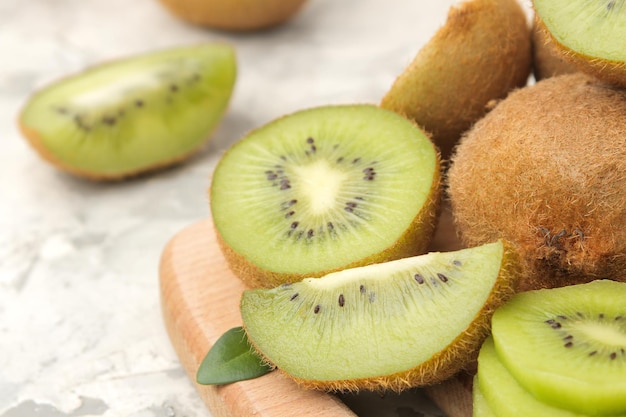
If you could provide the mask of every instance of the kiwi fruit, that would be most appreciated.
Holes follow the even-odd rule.
[[[491,415],[501,417],[517,417],[521,416],[544,417],[585,417],[585,414],[554,407],[539,400],[519,384],[499,359],[494,346],[493,340],[490,336],[484,343],[480,350],[478,358],[479,363],[478,372],[474,380],[472,393],[474,417],[487,416]],[[533,352],[526,352],[527,355],[537,355]]]
[[[150,52],[101,64],[48,85],[30,97],[19,115],[19,125],[24,136],[40,156],[57,167],[76,175],[98,180],[112,180],[125,178],[168,166],[183,160],[201,147],[223,116],[229,101],[236,78],[236,61],[234,48],[226,44],[208,43]]]
[[[557,50],[552,38],[546,30],[538,25],[536,18],[533,22],[532,31],[533,61],[533,74],[536,81],[554,76],[576,72],[578,71],[575,65],[570,62]]]
[[[381,101],[381,106],[399,113],[413,120],[432,135],[433,141],[439,148],[444,159],[450,155],[461,134],[486,113],[488,102],[502,98],[511,90],[525,85],[531,72],[532,63],[530,29],[525,12],[515,0],[473,0],[463,2],[450,9],[446,22],[420,50],[409,65],[396,79]]]
[[[400,391],[407,388],[440,382],[450,377],[475,358],[482,342],[487,335],[493,310],[513,295],[519,272],[517,255],[513,247],[503,240],[475,247],[448,252],[432,252],[419,256],[338,271],[319,278],[307,278],[299,282],[270,289],[253,289],[244,291],[240,305],[244,328],[252,345],[264,359],[304,387],[331,391],[386,390]]]
[[[477,379],[475,377],[474,382],[474,387],[472,391],[472,417],[502,417],[497,415],[496,415],[484,396],[481,390],[476,387],[478,383]],[[532,416],[538,417],[536,414]]]
[[[587,282],[601,277],[626,282],[626,230],[623,226],[626,210],[626,91],[606,84],[581,72],[549,78],[511,93],[465,135],[457,148],[446,177],[447,189],[455,224],[463,242],[471,246],[503,238],[518,244],[524,260],[526,273],[519,290],[556,287]]]
[[[539,400],[552,406],[587,415],[626,415],[626,284],[609,280],[598,280],[588,283],[554,289],[545,289],[519,293],[494,313],[492,321],[492,333],[497,356],[519,384]]]
[[[230,31],[249,31],[269,28],[280,24],[292,18],[305,4],[307,0],[159,0],[163,5],[175,16],[193,24]]]
[[[226,151],[215,168],[210,189],[210,208],[220,246],[233,272],[250,286],[271,287],[313,276],[321,276],[331,271],[424,253],[433,235],[438,216],[441,190],[439,157],[429,137],[412,123],[393,112],[367,104],[316,107],[299,111],[279,118],[251,132]]]
[[[622,0],[576,1],[532,0],[538,25],[543,30],[550,36],[559,54],[580,70],[611,84],[626,87],[626,23],[625,19],[626,3]]]

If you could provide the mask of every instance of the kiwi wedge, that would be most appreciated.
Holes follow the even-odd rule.
[[[412,123],[393,112],[367,104],[317,107],[296,112],[273,121],[253,131],[226,151],[216,166],[210,188],[210,207],[220,245],[233,272],[250,286],[274,287],[282,283],[298,281],[306,277],[323,275],[331,271],[423,253],[432,238],[437,218],[441,191],[439,158],[429,137]]]
[[[188,22],[198,25],[219,29],[233,31],[249,31],[269,28],[285,22],[294,16],[306,2],[306,0],[159,0],[163,5],[174,15]]]
[[[398,112],[413,120],[431,134],[444,159],[448,158],[463,132],[486,113],[488,102],[504,97],[511,90],[525,85],[530,74],[532,61],[530,29],[525,13],[516,0],[473,0],[461,2],[450,9],[446,22],[426,45],[422,47],[409,65],[398,77],[381,101],[381,106]]]
[[[440,382],[450,377],[476,358],[481,344],[488,333],[492,311],[513,294],[519,270],[516,253],[508,243],[499,241],[476,247],[450,252],[432,252],[424,255],[334,272],[320,278],[308,278],[298,283],[282,285],[273,289],[257,289],[244,291],[240,304],[243,324],[251,343],[264,359],[304,387],[333,391],[376,390],[398,390]]]
[[[519,244],[528,271],[519,289],[559,287],[604,278],[626,281],[626,230],[623,226],[626,215],[626,175],[626,90],[613,87],[581,72],[549,78],[511,93],[469,131],[460,142],[447,173],[447,190],[457,228],[465,244],[471,246],[503,238]]]
[[[236,76],[236,60],[233,47],[225,44],[209,43],[150,52],[101,64],[53,83],[35,93],[26,103],[19,117],[19,124],[24,136],[43,158],[58,167],[73,174],[99,180],[121,179],[174,164],[181,161],[201,147],[221,119],[230,99]]]
[[[498,357],[514,378],[537,399],[552,406],[591,416],[604,415],[626,415],[626,284],[609,280],[597,280],[589,283],[548,290],[537,290],[518,294],[493,314],[492,329],[495,349]]]
[[[539,25],[553,40],[560,55],[572,63],[580,70],[612,84],[626,87],[626,19],[626,3],[622,0],[575,1],[533,0],[533,5]]]

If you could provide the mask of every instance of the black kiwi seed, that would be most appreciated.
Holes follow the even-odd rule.
[[[338,303],[340,307],[344,307],[345,303],[345,299],[343,294],[340,294],[338,298]]]
[[[290,301],[294,301],[299,295],[299,293],[295,293],[290,297]]]
[[[296,213],[293,211],[291,211],[285,214],[285,218],[288,218],[294,215]]]
[[[426,282],[421,274],[415,274],[414,277],[418,284],[423,284]]]
[[[364,285],[360,285],[359,290],[361,294],[364,294],[366,291],[366,289]]]
[[[291,223],[290,228],[292,229],[296,229],[298,227],[299,223],[300,222],[295,221]]]
[[[321,307],[319,304],[315,306],[314,309],[314,313],[317,314],[318,314],[321,308]]]
[[[135,102],[135,106],[138,107],[143,107],[144,105],[144,104],[143,100],[136,100]]]
[[[448,282],[448,279],[446,275],[445,277],[445,275],[441,273],[437,273],[437,277],[443,282]]]

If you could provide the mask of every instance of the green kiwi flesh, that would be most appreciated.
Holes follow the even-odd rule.
[[[161,50],[98,65],[83,72],[55,82],[37,92],[29,99],[20,115],[19,123],[24,135],[41,155],[55,165],[72,173],[96,179],[118,179],[170,165],[185,158],[204,143],[223,116],[232,92],[236,76],[236,63],[234,49],[226,44],[209,43]]]
[[[545,417],[585,417],[585,414],[570,411],[552,406],[537,399],[533,395],[520,385],[498,358],[493,342],[493,338],[488,337],[482,346],[478,358],[478,372],[475,378],[472,392],[475,402],[477,397],[481,397],[484,405],[490,409],[495,416],[502,417],[517,417],[522,416]],[[474,415],[476,416],[476,409],[480,405],[474,402]]]
[[[500,241],[476,247],[450,252],[432,252],[424,255],[335,272],[320,278],[308,278],[293,284],[285,284],[273,289],[256,289],[244,291],[240,304],[243,324],[251,343],[268,362],[305,387],[334,391],[371,390],[398,390],[440,382],[450,377],[476,358],[481,344],[488,333],[492,311],[513,294],[519,270],[515,251],[506,242]]]
[[[211,211],[220,244],[233,272],[251,286],[273,287],[285,282],[297,281],[309,276],[320,276],[334,270],[415,255],[424,252],[433,235],[440,198],[440,169],[438,155],[429,137],[413,124],[395,113],[367,104],[326,106],[303,110],[275,120],[253,131],[226,151],[215,169],[210,188]]]
[[[464,243],[471,246],[503,238],[518,244],[528,267],[520,289],[555,287],[585,282],[601,277],[626,282],[626,229],[622,226],[626,213],[626,117],[626,90],[614,87],[582,73],[575,73],[549,78],[514,92],[501,101],[464,136],[457,148],[447,175],[448,192],[456,225]]]
[[[472,417],[504,417],[502,416],[496,415],[482,392],[478,387],[478,380],[475,376],[473,381],[472,398]]]
[[[579,69],[606,81],[617,85],[626,86],[626,14],[626,3],[622,0],[573,1],[533,0],[534,8],[541,27],[553,38],[562,56],[574,63]]]
[[[552,406],[587,415],[626,415],[626,284],[608,280],[597,280],[584,284],[519,293],[494,313],[492,321],[492,332],[497,355],[514,378],[537,399]]]

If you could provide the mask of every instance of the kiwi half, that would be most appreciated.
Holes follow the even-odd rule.
[[[98,65],[83,72],[55,82],[37,92],[28,100],[19,117],[19,124],[24,135],[41,156],[56,166],[74,174],[95,179],[119,179],[171,165],[184,159],[200,147],[221,119],[231,96],[236,76],[236,61],[233,47],[228,45],[211,43],[163,50]]]
[[[553,406],[588,415],[626,415],[626,284],[608,280],[598,280],[589,283],[548,290],[539,290],[518,294],[493,314],[492,327],[495,349],[499,358],[516,380],[537,399]]]
[[[288,20],[299,11],[307,0],[159,0],[171,13],[184,20],[194,24],[231,31],[247,31],[263,29],[278,25]]]
[[[440,169],[438,156],[431,141],[419,128],[399,115],[372,105],[327,106],[304,110],[282,117],[255,130],[227,150],[215,168],[210,190],[211,211],[221,247],[234,273],[251,286],[270,287],[312,276],[320,276],[334,270],[404,257],[423,253],[432,238],[437,218],[440,195]]]
[[[534,9],[541,29],[552,38],[558,52],[580,70],[609,83],[626,87],[626,3],[622,0],[571,1],[567,0],[558,1],[550,0],[533,0]]]
[[[431,134],[444,159],[450,156],[452,150],[462,133],[487,112],[487,105],[491,100],[503,98],[510,90],[525,85],[530,74],[532,60],[530,30],[525,13],[516,0],[473,0],[462,2],[450,9],[446,23],[418,53],[408,67],[402,72],[382,99],[381,106],[398,112],[413,120]]]
[[[309,278],[297,283],[283,285],[273,289],[246,290],[240,300],[243,325],[252,344],[267,361],[305,387],[328,390],[348,391],[361,389],[401,391],[406,388],[440,382],[454,374],[476,357],[480,345],[489,332],[490,317],[494,309],[513,294],[519,270],[515,251],[505,242],[500,241],[476,247],[452,252],[435,252],[415,257],[339,271],[320,278]]]
[[[458,146],[447,175],[448,192],[456,225],[465,244],[471,246],[503,238],[518,243],[528,270],[520,289],[556,287],[603,278],[626,281],[626,229],[622,226],[626,215],[626,98],[626,90],[615,88],[581,73],[549,78],[510,94],[468,132]]]

